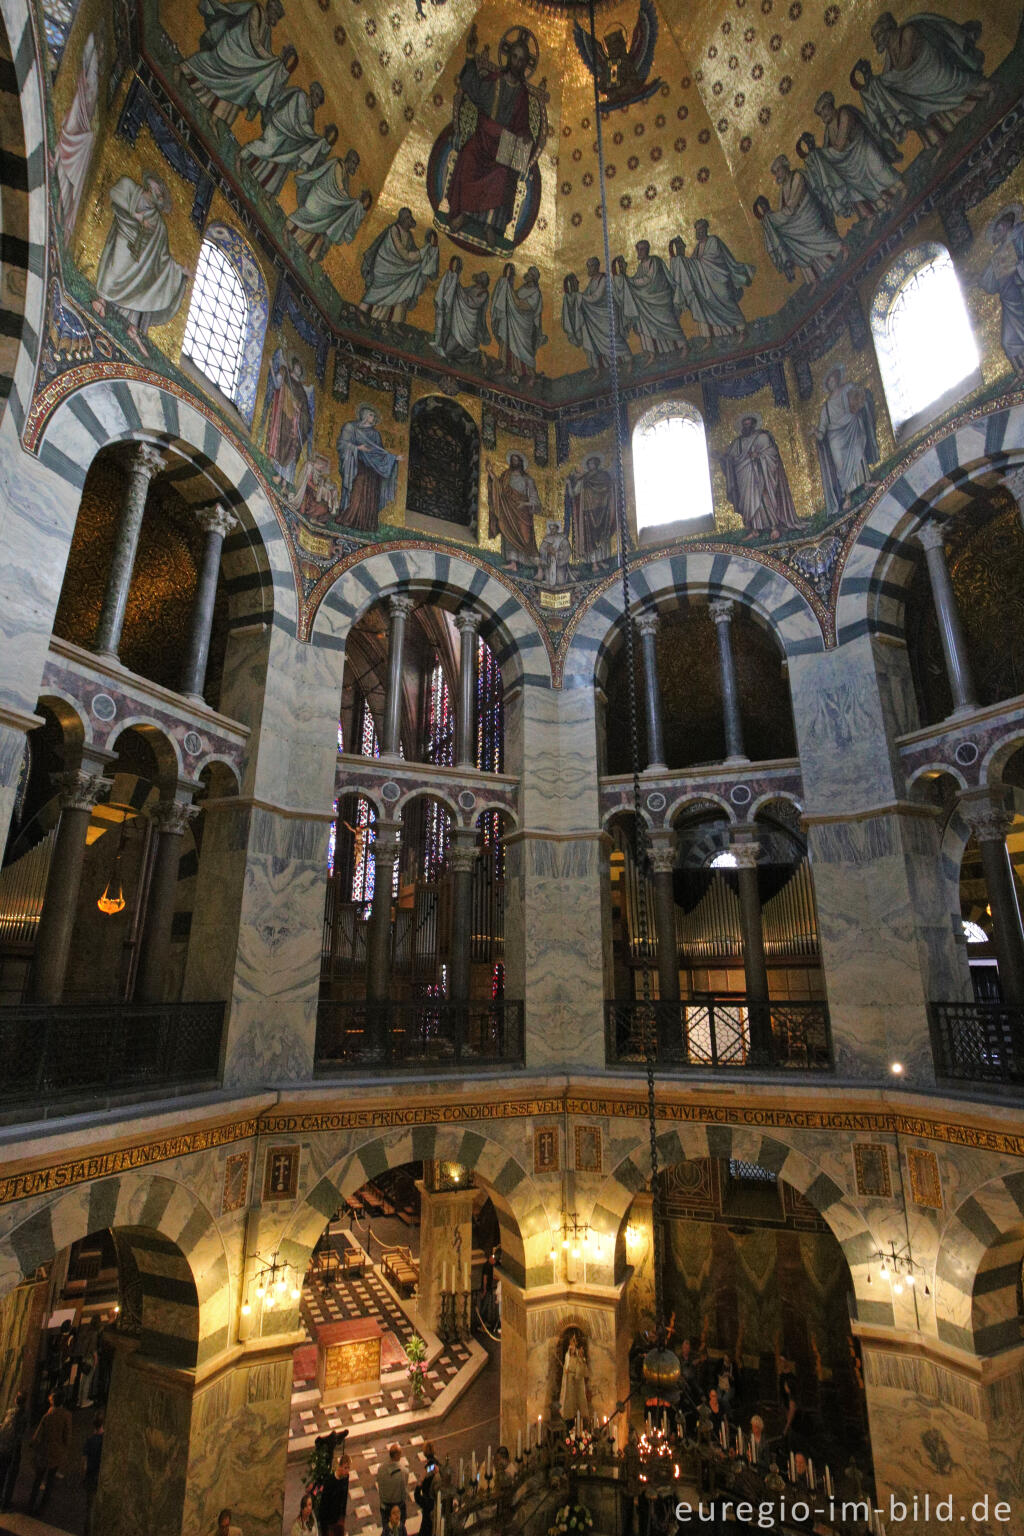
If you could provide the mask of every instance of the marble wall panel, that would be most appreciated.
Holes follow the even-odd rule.
[[[149,1530],[176,1532],[182,1530],[182,1513],[185,1499],[192,1406],[189,1378],[153,1366],[128,1349],[118,1349],[107,1407],[102,1463],[94,1513],[94,1527],[106,1536],[137,1536],[141,1510]]]
[[[432,1192],[421,1184],[420,1257],[417,1313],[422,1327],[436,1333],[440,1314],[440,1296],[444,1277],[443,1266],[447,1267],[447,1290],[462,1290],[464,1266],[470,1262],[472,1250],[472,1216],[474,1197],[472,1189],[449,1192]]]
[[[292,1371],[290,1352],[279,1357],[272,1355],[239,1366],[196,1393],[188,1455],[188,1486],[181,1529],[183,1536],[205,1536],[214,1529],[218,1511],[225,1506],[232,1508],[233,1520],[248,1536],[279,1536],[282,1525]]]

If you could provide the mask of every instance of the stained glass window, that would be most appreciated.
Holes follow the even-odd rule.
[[[427,762],[441,766],[450,766],[454,763],[455,747],[455,716],[450,692],[440,659],[436,654],[431,674],[427,708],[425,754]],[[445,863],[451,834],[451,816],[437,800],[429,800],[426,805],[424,835],[423,877],[428,883],[437,879]]]
[[[375,868],[371,850],[375,835],[376,814],[369,801],[361,796],[357,803],[355,822],[353,830],[354,842],[353,878],[351,896],[352,901],[363,905],[363,917],[368,919],[374,892]],[[372,713],[364,697],[358,694],[356,702],[357,734],[360,744],[360,755],[370,758],[379,758],[380,746]]]
[[[880,285],[872,309],[872,330],[894,429],[923,412],[973,374],[980,367],[977,346],[952,259],[943,246],[931,244],[903,254]]]
[[[684,520],[691,521],[713,515],[713,503],[704,424],[698,412],[675,403],[668,414],[649,416],[637,423],[632,440],[636,510],[638,531]]]
[[[327,866],[329,878],[334,876],[335,862],[337,846],[338,814],[338,802],[336,798],[333,802],[334,819],[330,826],[327,859]]]

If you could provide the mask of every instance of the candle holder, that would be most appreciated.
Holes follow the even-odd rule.
[[[469,1289],[461,1291],[461,1301],[460,1338],[469,1339],[471,1332],[471,1299],[472,1293]]]
[[[440,1316],[438,1324],[438,1337],[447,1345],[458,1341],[460,1337],[456,1317],[456,1296],[454,1291],[441,1291],[440,1296]]]

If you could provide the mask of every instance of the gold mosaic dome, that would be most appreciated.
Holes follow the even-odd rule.
[[[899,13],[888,32],[884,12],[853,0],[621,0],[597,8],[592,42],[586,6],[436,0],[144,0],[143,51],[167,93],[332,325],[391,343],[388,327],[429,353],[436,287],[454,267],[462,285],[475,284],[484,313],[503,278],[539,308],[537,369],[549,378],[580,373],[589,361],[579,335],[563,323],[563,295],[587,289],[589,260],[604,268],[595,87],[596,76],[613,271],[635,274],[639,240],[673,272],[682,351],[705,342],[769,343],[785,335],[894,219],[928,192],[933,178],[927,136],[886,117],[886,87],[902,51],[933,47],[960,81],[949,96],[944,128],[968,149],[988,122],[1005,112],[1011,83],[1000,78],[1014,42],[1015,19],[1007,6],[952,0],[939,20]],[[825,119],[849,106],[893,171],[866,199],[856,177],[824,212],[835,242],[818,264],[772,239],[773,220],[800,177],[824,201],[818,152],[838,130]],[[245,12],[246,47],[278,72],[264,91],[302,93],[324,147],[281,172],[269,150],[259,85],[233,90],[227,31],[238,31]],[[398,317],[371,291],[378,242],[399,224],[409,251],[428,252],[418,293]],[[740,319],[718,328],[688,299],[686,271],[708,240],[721,241]],[[319,223],[304,210],[312,192],[326,200]]]

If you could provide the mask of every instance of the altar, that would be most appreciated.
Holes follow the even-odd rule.
[[[379,1390],[381,1370],[381,1344],[383,1329],[375,1318],[361,1318],[322,1326],[317,1329],[317,1379],[323,1405],[328,1405],[366,1395],[368,1389]]]

